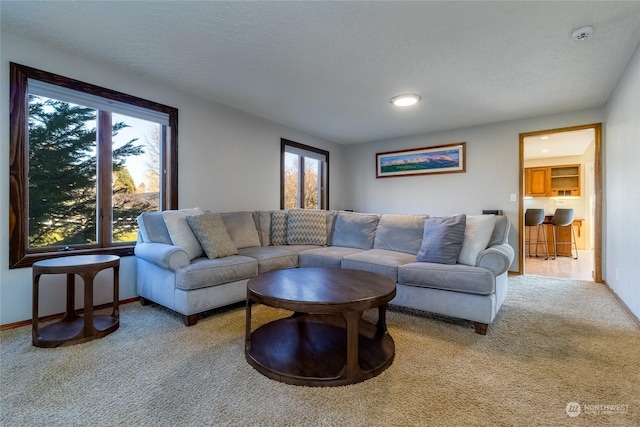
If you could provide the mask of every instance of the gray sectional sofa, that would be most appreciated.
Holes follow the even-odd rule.
[[[256,275],[276,269],[314,267],[348,268],[376,272],[389,277],[397,283],[397,294],[390,304],[473,321],[477,333],[485,334],[506,297],[508,272],[514,253],[507,241],[510,224],[505,216],[481,215],[473,216],[459,215],[443,218],[430,218],[426,215],[368,214],[340,211],[297,210],[214,213],[196,209],[144,213],[138,218],[139,236],[135,251],[137,259],[137,291],[143,304],[153,301],[182,315],[187,326],[196,325],[199,315],[216,308],[246,300],[246,282]]]

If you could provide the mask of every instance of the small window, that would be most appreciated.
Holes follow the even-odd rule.
[[[11,152],[16,154],[11,158],[10,229],[10,268],[28,266],[35,261],[66,252],[70,254],[95,253],[132,254],[137,235],[137,217],[141,212],[175,208],[177,204],[176,152],[177,148],[177,110],[127,95],[12,63],[11,68],[11,125],[10,138]]]
[[[281,144],[282,161],[281,168],[281,209],[292,209],[296,208],[307,209],[328,209],[328,180],[329,152],[294,142],[282,139]]]

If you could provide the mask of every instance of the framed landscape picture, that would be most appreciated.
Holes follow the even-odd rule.
[[[457,173],[466,171],[466,142],[407,150],[379,153],[376,154],[376,178],[397,177],[401,176],[444,173]]]

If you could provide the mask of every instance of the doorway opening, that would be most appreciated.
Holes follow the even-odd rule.
[[[545,130],[520,134],[520,171],[521,193],[519,208],[519,274],[530,274],[588,280],[602,283],[602,152],[601,123]],[[573,209],[574,217],[571,226],[556,228],[558,256],[554,258],[554,236],[552,226],[547,224],[538,227],[525,227],[524,215],[527,209],[544,209],[545,223],[549,223],[556,209]],[[542,236],[547,236],[548,260]]]

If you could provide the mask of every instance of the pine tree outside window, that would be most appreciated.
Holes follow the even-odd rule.
[[[10,196],[10,268],[27,266],[38,260],[54,256],[88,253],[109,253],[123,256],[132,255],[137,233],[137,216],[144,211],[171,209],[177,207],[177,110],[173,108],[38,70],[11,63]]]

